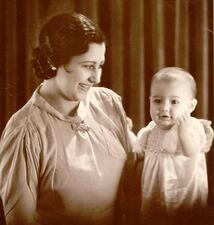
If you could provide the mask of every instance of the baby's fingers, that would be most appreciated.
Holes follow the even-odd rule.
[[[177,118],[176,123],[178,126],[184,126],[185,124],[185,126],[189,124],[190,119],[190,115],[187,113],[186,113],[182,115]]]
[[[183,122],[188,122],[190,119],[190,114],[188,113],[184,113],[182,117],[183,118]]]

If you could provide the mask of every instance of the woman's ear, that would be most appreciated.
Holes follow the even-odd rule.
[[[197,104],[197,99],[195,98],[193,98],[190,103],[189,110],[190,114],[191,113],[194,111]]]

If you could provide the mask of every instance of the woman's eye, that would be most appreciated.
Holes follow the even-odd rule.
[[[88,69],[93,70],[95,69],[95,66],[93,65],[85,65],[84,67]]]
[[[90,70],[96,70],[96,67],[98,68],[97,69],[101,69],[102,71],[103,67],[103,64],[98,65],[96,66],[97,65],[83,65],[84,67]]]

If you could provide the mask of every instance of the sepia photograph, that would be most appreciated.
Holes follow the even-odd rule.
[[[0,0],[0,192],[0,225],[214,225],[214,80],[213,47],[213,0]]]

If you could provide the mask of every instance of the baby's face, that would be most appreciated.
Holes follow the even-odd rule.
[[[150,114],[153,121],[162,129],[170,129],[175,123],[177,118],[185,113],[190,113],[193,111],[192,102],[192,97],[190,87],[185,83],[180,82],[182,81],[161,81],[159,82],[153,83],[151,90],[150,103]]]

